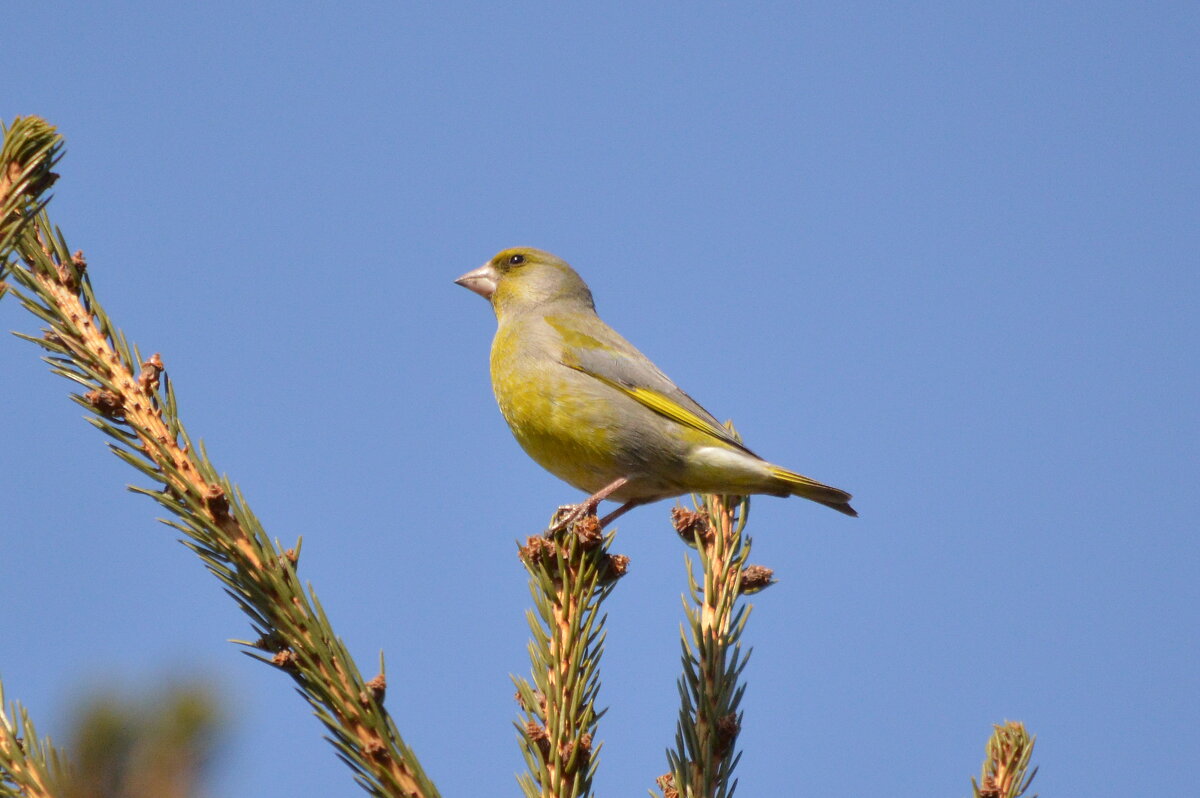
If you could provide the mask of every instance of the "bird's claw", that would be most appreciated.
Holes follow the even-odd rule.
[[[596,515],[596,505],[589,505],[588,501],[578,504],[563,505],[559,507],[552,516],[547,532],[553,534],[563,531],[587,515]]]

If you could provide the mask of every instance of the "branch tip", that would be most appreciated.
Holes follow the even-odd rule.
[[[1036,768],[1026,775],[1029,766],[1036,737],[1030,736],[1020,721],[1008,721],[1001,725],[996,725],[986,747],[987,757],[984,762],[979,783],[972,779],[972,784],[976,798],[1021,798],[1029,788],[1037,772]]]

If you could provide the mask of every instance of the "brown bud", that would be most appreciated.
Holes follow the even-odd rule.
[[[151,358],[141,364],[142,370],[138,376],[137,380],[139,386],[143,391],[148,393],[158,389],[160,373],[165,369],[163,362],[159,353],[155,353]]]
[[[78,290],[78,281],[80,273],[61,261],[56,255],[52,255],[53,261],[58,282],[70,291],[74,292]]]
[[[630,559],[627,555],[618,554],[616,555],[606,555],[603,574],[600,579],[601,583],[608,583],[616,580],[624,576],[627,572]]]
[[[595,515],[585,515],[573,524],[572,530],[585,550],[592,550],[603,544],[604,536],[599,520]]]
[[[758,592],[768,587],[778,581],[773,578],[773,570],[762,565],[750,565],[740,572],[739,593],[743,595],[750,595]]]
[[[740,724],[737,713],[730,713],[720,718],[716,724],[717,744],[716,753],[718,757],[723,758],[729,753],[740,731]]]
[[[206,486],[203,498],[206,507],[213,517],[219,519],[227,517],[229,512],[229,503],[222,486],[211,484]]]
[[[275,632],[263,635],[254,643],[254,647],[268,651],[279,652],[287,649],[287,644],[279,634]]]
[[[672,522],[680,537],[689,545],[695,545],[697,536],[706,544],[710,543],[714,536],[714,531],[706,513],[691,511],[677,505],[671,509]]]
[[[364,753],[368,756],[376,761],[387,761],[390,757],[387,748],[379,739],[373,739],[365,743],[364,748]]]
[[[546,713],[546,698],[544,692],[533,690],[534,699],[537,703],[537,707],[531,707],[527,706],[520,691],[516,692],[514,697],[522,710],[528,713],[544,717]]]
[[[384,701],[386,692],[386,676],[382,672],[366,683],[367,690],[360,694],[359,701],[365,707],[371,702],[381,705]]]
[[[556,548],[554,543],[543,536],[530,536],[527,540],[525,546],[519,547],[519,558],[525,563],[530,566],[540,563],[553,561],[556,555]]]
[[[528,721],[525,726],[525,734],[528,740],[536,746],[545,760],[548,757],[550,749],[550,741],[548,732],[542,724],[536,721]]]
[[[88,391],[83,397],[100,415],[112,419],[124,418],[123,399],[119,394],[106,389]]]
[[[591,734],[585,732],[580,738],[577,743],[572,743],[568,744],[564,752],[564,759],[568,759],[578,750],[579,759],[574,767],[586,769],[590,763],[593,739]]]

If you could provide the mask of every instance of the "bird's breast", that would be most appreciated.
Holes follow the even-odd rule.
[[[493,388],[500,410],[519,444],[539,465],[570,484],[585,491],[594,492],[624,474],[620,448],[620,418],[614,414],[611,400],[599,390],[607,388],[586,375],[562,365],[560,353],[554,351],[553,342],[539,335],[521,335],[521,328],[501,327],[493,344],[491,359],[491,372]]]

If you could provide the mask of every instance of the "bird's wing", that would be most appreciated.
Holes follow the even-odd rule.
[[[572,316],[547,316],[546,320],[562,337],[563,344],[561,361],[565,366],[588,375],[621,392],[658,414],[752,454],[711,414],[680,389],[644,355],[617,333],[593,315],[586,325]]]

